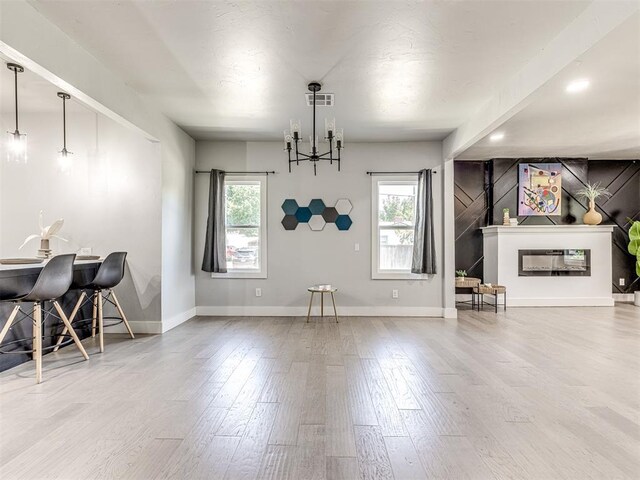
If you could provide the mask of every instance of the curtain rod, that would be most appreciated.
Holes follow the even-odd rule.
[[[366,174],[371,176],[372,175],[407,175],[416,174],[416,175],[420,173],[419,171],[367,171]],[[433,174],[437,174],[437,171],[433,170],[431,170]]]
[[[262,174],[265,175],[276,174],[276,172],[274,171],[225,171],[227,172],[223,172],[227,175],[234,175],[251,174],[258,175]],[[198,174],[210,174],[210,170],[204,171],[200,170],[196,170],[195,173]]]

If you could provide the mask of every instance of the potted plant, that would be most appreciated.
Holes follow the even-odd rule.
[[[640,277],[640,220],[634,220],[629,219],[630,224],[631,222],[631,227],[629,231],[629,242],[628,249],[629,253],[635,256],[636,260],[635,268],[637,277]],[[640,290],[634,292],[634,305],[640,306]]]
[[[456,282],[464,282],[464,281],[467,276],[467,274],[466,270],[456,270],[455,275],[456,273]]]
[[[599,182],[592,184],[588,183],[581,189],[576,192],[577,195],[582,198],[588,200],[589,210],[583,215],[583,223],[587,225],[599,225],[602,221],[602,215],[595,210],[595,200],[600,197],[607,197],[612,195],[606,188],[601,186]]]

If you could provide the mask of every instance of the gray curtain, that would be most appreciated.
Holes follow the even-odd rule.
[[[432,176],[432,171],[429,169],[424,169],[419,172],[417,198],[415,217],[414,244],[411,272],[417,274],[436,274],[436,264],[433,219]]]
[[[208,272],[227,273],[226,258],[225,217],[225,199],[224,184],[225,172],[220,170],[212,169],[210,175],[209,200],[208,216],[202,270]]]

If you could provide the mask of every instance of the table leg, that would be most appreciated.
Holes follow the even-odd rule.
[[[336,318],[336,323],[339,323],[338,318],[336,306],[335,301],[334,294],[335,293],[331,292],[331,296],[334,310],[335,320]]]
[[[323,306],[324,292],[321,292],[321,317],[325,316],[324,315],[323,310]]]
[[[504,295],[504,310],[506,313],[507,305],[507,299],[506,290],[503,295]]]
[[[497,315],[498,307],[498,302],[499,294],[496,292],[494,296],[494,302],[495,312]]]
[[[309,323],[311,311],[313,298],[314,294],[314,292],[310,292],[311,294],[309,306],[308,311],[307,319],[307,323]]]
[[[33,358],[35,362],[36,376],[36,383],[38,384],[42,382],[42,313],[42,305],[38,302],[34,303],[33,332],[33,342],[32,346],[33,354]]]

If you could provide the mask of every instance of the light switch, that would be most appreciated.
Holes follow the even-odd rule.
[[[261,288],[257,288],[256,287],[255,292],[256,297],[261,297],[262,295],[262,293]]]
[[[354,248],[355,251],[359,251],[360,250],[360,246],[359,243],[355,243]]]

